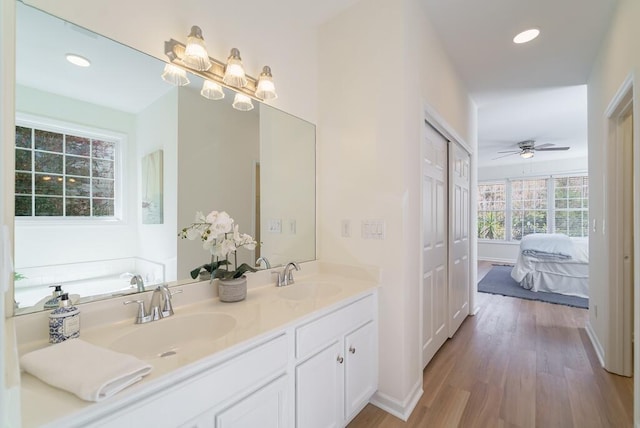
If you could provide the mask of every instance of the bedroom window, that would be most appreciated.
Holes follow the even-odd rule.
[[[50,127],[46,124],[22,123],[16,127],[15,150],[15,214],[17,218],[66,218],[115,219],[118,206],[116,196],[119,177],[117,164],[119,145],[118,137],[111,138],[95,134],[63,130],[59,124]]]
[[[505,183],[494,183],[490,184],[483,184],[479,185],[478,212],[478,237],[481,239],[492,239],[502,240],[506,239],[506,230],[505,226],[506,218],[506,187]]]
[[[478,188],[478,238],[484,240],[519,241],[524,236],[534,233],[563,233],[571,237],[588,237],[588,189],[589,181],[586,175],[558,176],[546,178],[503,180],[479,183]]]
[[[556,232],[563,233],[571,237],[588,237],[588,177],[584,177],[563,177],[554,179],[554,187],[555,191],[554,198],[555,201],[554,206],[555,228]]]
[[[532,180],[515,180],[511,182],[511,212],[512,222],[511,237],[515,240],[519,240],[524,236],[534,233],[546,233],[548,229],[547,194],[548,196],[547,179],[534,179]]]

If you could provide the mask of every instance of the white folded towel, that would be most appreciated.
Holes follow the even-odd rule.
[[[44,382],[61,389],[71,392],[86,401],[100,401],[117,393],[127,387],[139,381],[152,370],[152,366],[147,363],[132,356],[96,346],[80,339],[71,339],[25,354],[20,359],[21,368]]]

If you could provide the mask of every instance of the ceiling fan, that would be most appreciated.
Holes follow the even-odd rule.
[[[517,143],[519,150],[515,151],[514,150],[497,152],[500,153],[509,153],[507,154],[493,159],[493,160],[502,158],[514,154],[518,154],[524,159],[528,159],[533,157],[535,151],[565,151],[571,148],[567,146],[563,147],[554,147],[555,145],[550,143],[546,143],[541,145],[535,146],[535,140],[525,140]]]

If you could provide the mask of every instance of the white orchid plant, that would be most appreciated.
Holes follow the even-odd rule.
[[[244,247],[249,250],[253,250],[257,243],[250,235],[239,233],[239,227],[226,212],[212,211],[205,216],[202,212],[196,212],[195,222],[181,230],[178,236],[191,240],[201,240],[204,249],[210,251],[212,257],[211,262],[198,267],[190,272],[192,278],[195,279],[203,269],[211,274],[211,278],[227,279],[238,278],[248,271],[254,272],[257,270],[245,263],[237,266],[237,249]],[[230,265],[229,257],[233,253],[234,263],[234,269],[230,270],[226,267]]]

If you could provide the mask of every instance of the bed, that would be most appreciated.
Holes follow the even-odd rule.
[[[534,291],[550,292],[588,298],[588,238],[571,238],[562,234],[533,234],[522,237],[517,262],[511,273],[511,277],[524,288]]]

